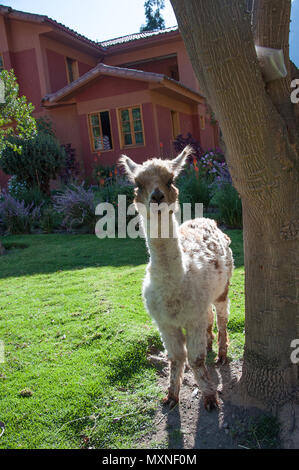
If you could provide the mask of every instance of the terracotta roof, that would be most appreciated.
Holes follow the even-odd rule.
[[[102,47],[107,48],[126,43],[139,40],[142,39],[146,39],[150,37],[159,36],[161,36],[170,32],[177,32],[178,30],[178,26],[173,26],[175,27],[170,27],[162,30],[150,31],[141,32],[120,37],[113,39],[100,42],[99,43]]]
[[[102,75],[149,82],[160,84],[176,93],[188,96],[190,100],[198,103],[203,102],[204,97],[198,93],[178,82],[164,75],[151,72],[147,72],[140,70],[131,69],[120,67],[111,66],[101,63],[98,64],[98,65],[80,77],[80,78],[61,89],[51,94],[45,96],[42,101],[45,106],[51,106],[70,96]]]
[[[39,23],[43,23],[48,24],[61,31],[66,33],[92,47],[96,49],[100,52],[104,50],[103,49],[100,43],[91,40],[68,27],[52,19],[45,15],[34,14],[21,11],[8,7],[4,5],[0,5],[0,14],[16,19],[32,22]]]

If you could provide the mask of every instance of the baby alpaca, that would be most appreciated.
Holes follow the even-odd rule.
[[[187,359],[194,373],[195,378],[203,394],[205,408],[209,410],[219,406],[216,388],[211,381],[205,363],[207,349],[212,349],[214,316],[213,304],[217,313],[218,339],[218,362],[222,364],[226,362],[228,345],[227,326],[229,310],[228,290],[233,268],[233,261],[230,240],[217,226],[214,220],[203,218],[188,221],[179,226],[174,215],[178,208],[178,190],[175,186],[175,179],[183,168],[187,158],[193,151],[188,145],[178,157],[173,160],[150,159],[141,165],[137,164],[125,155],[121,157],[120,162],[129,178],[135,185],[135,203],[140,213],[146,237],[150,258],[143,286],[143,296],[147,310],[157,324],[170,361],[170,383],[167,396],[164,401],[172,408],[178,401],[184,366]],[[163,223],[166,219],[169,226],[169,237],[163,234]],[[143,210],[139,210],[143,203]]]

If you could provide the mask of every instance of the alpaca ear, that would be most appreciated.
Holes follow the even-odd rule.
[[[175,177],[177,177],[182,170],[184,166],[186,163],[187,159],[194,151],[191,145],[187,145],[184,149],[175,159],[171,161],[173,172],[175,173]]]
[[[122,155],[118,161],[118,165],[124,169],[125,173],[129,180],[133,183],[135,182],[135,178],[137,170],[139,166],[139,165],[135,163],[135,162],[125,155]]]

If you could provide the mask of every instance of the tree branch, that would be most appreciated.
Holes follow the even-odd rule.
[[[291,6],[291,0],[255,0],[253,7],[253,29],[255,45],[276,49],[282,49],[284,54],[285,63],[288,73],[287,77],[268,83],[267,87],[267,91],[274,105],[285,121],[287,126],[291,142],[295,144],[297,135],[296,121],[294,115],[294,108],[290,99],[291,91],[291,66],[289,56],[289,37]]]

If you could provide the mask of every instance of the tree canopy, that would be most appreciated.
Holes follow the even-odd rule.
[[[0,157],[5,148],[8,146],[12,147],[16,151],[20,151],[20,146],[10,143],[7,137],[18,136],[24,139],[33,137],[36,133],[36,122],[32,114],[34,110],[32,103],[28,103],[25,96],[19,96],[19,87],[13,70],[10,71],[4,70],[0,74],[0,80],[1,88],[4,92],[1,100],[0,101]]]
[[[161,11],[165,6],[165,0],[148,0],[144,3],[146,22],[146,24],[141,26],[140,31],[141,32],[145,31],[160,30],[165,28],[165,21],[161,15]]]

